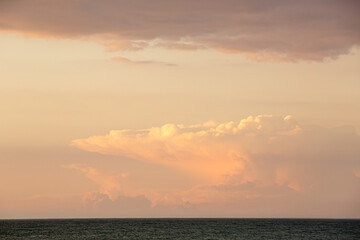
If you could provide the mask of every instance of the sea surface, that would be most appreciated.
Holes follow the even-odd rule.
[[[0,239],[142,239],[240,239],[249,240],[262,239],[269,240],[274,239],[278,240],[283,239],[326,239],[343,240],[347,239],[360,240],[360,220],[308,219],[54,219],[52,220],[0,220]]]

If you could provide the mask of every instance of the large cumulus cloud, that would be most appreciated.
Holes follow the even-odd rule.
[[[290,136],[295,134],[302,129],[290,117],[280,118],[274,118],[270,116],[259,116],[257,117],[250,117],[237,123],[231,122],[216,124],[211,122],[189,126],[171,124],[167,124],[161,127],[154,127],[150,129],[132,130],[114,130],[105,136],[96,136],[85,139],[74,140],[73,145],[85,150],[95,152],[118,155],[143,161],[171,166],[191,172],[205,178],[209,181],[209,177],[215,182],[221,181],[225,175],[230,174],[250,164],[247,152],[259,153],[265,151],[264,147],[273,142],[280,141],[285,136]]]
[[[143,0],[42,0],[2,0],[0,4],[0,29],[36,35],[66,38],[82,38],[99,40],[111,50],[126,49],[141,49],[152,45],[178,49],[193,49],[214,48],[225,52],[242,53],[250,57],[258,59],[295,60],[303,59],[310,60],[321,60],[328,57],[333,58],[348,52],[351,47],[359,44],[360,36],[358,28],[360,21],[359,13],[360,5],[359,1],[351,0],[325,0],[313,1],[277,0],[273,1],[231,0],[218,1],[214,0],[186,1],[180,0],[155,0],[151,1]]]
[[[253,200],[258,201],[262,199],[263,203],[270,202],[280,210],[282,204],[290,204],[295,211],[295,203],[299,205],[299,209],[312,209],[314,204],[323,204],[319,210],[330,213],[335,206],[341,208],[348,207],[347,211],[359,210],[356,206],[360,200],[360,180],[358,173],[360,166],[360,138],[352,127],[348,126],[330,129],[316,126],[302,126],[290,116],[283,117],[261,116],[251,117],[236,122],[228,122],[217,124],[213,122],[187,126],[179,124],[167,124],[163,126],[137,130],[113,130],[107,135],[74,140],[71,144],[83,150],[105,154],[116,155],[141,161],[170,166],[181,170],[198,177],[191,189],[163,194],[155,194],[156,189],[137,192],[137,195],[144,194],[155,206],[171,204],[184,206],[193,205],[216,204],[220,205],[242,202],[251,205]]]

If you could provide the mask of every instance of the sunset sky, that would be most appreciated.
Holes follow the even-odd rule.
[[[360,218],[360,1],[354,0],[257,0],[0,0],[0,218],[159,217],[279,217]]]

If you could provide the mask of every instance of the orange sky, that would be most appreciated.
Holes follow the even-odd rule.
[[[0,0],[0,159],[0,218],[115,217],[315,217],[360,218],[360,212],[360,55],[359,44],[360,4],[355,1],[252,1],[240,0],[210,1],[82,0],[78,1]]]

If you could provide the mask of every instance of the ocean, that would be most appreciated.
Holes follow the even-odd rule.
[[[0,239],[70,239],[170,239],[236,239],[253,240],[262,239],[266,240],[295,239],[309,239],[360,240],[360,220],[330,219],[153,219],[60,219],[38,220],[0,220]]]

